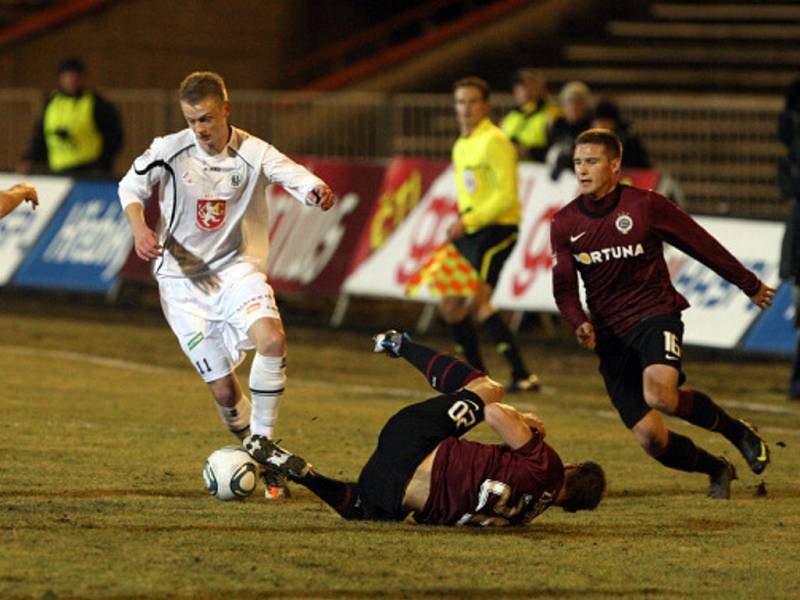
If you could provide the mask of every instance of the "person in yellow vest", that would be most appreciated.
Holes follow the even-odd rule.
[[[16,208],[20,204],[25,201],[29,202],[34,211],[38,203],[38,197],[36,189],[32,186],[25,183],[20,183],[5,191],[0,191],[0,219],[4,217]]]
[[[440,312],[467,361],[479,370],[487,372],[479,349],[477,332],[471,316],[486,330],[511,368],[512,376],[507,391],[534,391],[539,389],[539,378],[527,370],[514,335],[491,302],[491,297],[503,266],[516,244],[521,216],[521,208],[517,188],[517,154],[509,138],[489,120],[490,90],[486,82],[474,76],[454,82],[455,112],[461,133],[452,150],[452,159],[456,178],[459,218],[448,230],[448,239],[479,273],[480,283],[476,293],[470,300],[460,296],[444,296],[440,304]]]
[[[517,107],[505,115],[500,124],[501,129],[509,137],[517,151],[519,160],[544,162],[549,144],[548,130],[560,113],[558,107],[549,101],[545,77],[537,71],[527,68],[518,70],[514,75],[512,89]]]
[[[123,137],[119,115],[114,106],[95,91],[85,86],[86,69],[82,61],[73,58],[63,61],[58,70],[58,89],[51,94],[35,127],[30,144],[17,166],[17,171],[24,174],[30,173],[36,165],[45,165],[47,173],[92,178],[112,176],[113,161],[121,146]]]

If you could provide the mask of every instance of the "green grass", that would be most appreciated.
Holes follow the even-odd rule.
[[[522,530],[427,528],[405,524],[345,522],[298,485],[291,501],[274,503],[256,496],[244,502],[218,502],[204,492],[200,470],[208,453],[234,440],[222,428],[204,385],[192,370],[159,316],[94,306],[59,309],[36,303],[0,314],[0,356],[4,377],[0,458],[0,597],[217,597],[352,598],[402,597],[497,598],[732,597],[784,598],[796,595],[800,518],[799,468],[800,408],[783,400],[787,366],[777,363],[692,361],[690,350],[686,365],[691,383],[726,403],[745,403],[730,410],[757,422],[773,448],[773,463],[763,478],[752,476],[734,449],[718,436],[672,420],[669,425],[733,460],[740,474],[730,502],[707,500],[705,477],[670,471],[645,457],[606,400],[593,355],[550,340],[525,339],[525,352],[546,381],[541,395],[513,398],[545,419],[549,440],[565,460],[595,459],[607,468],[609,495],[595,512],[571,515],[553,508]],[[401,405],[430,395],[422,379],[404,363],[371,354],[366,335],[303,327],[288,320],[290,380],[281,410],[278,436],[329,475],[354,477],[372,450],[379,427]],[[146,373],[112,363],[87,362],[86,355],[159,367]],[[471,437],[495,442],[492,432],[481,426]],[[768,495],[756,496],[756,485],[764,479]],[[506,370],[493,360],[498,375]]]

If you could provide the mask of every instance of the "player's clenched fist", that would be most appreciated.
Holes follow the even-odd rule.
[[[335,194],[329,186],[322,184],[311,190],[306,199],[307,203],[314,206],[318,206],[325,212],[335,205],[337,199]]]
[[[575,330],[576,338],[581,346],[590,350],[594,350],[596,343],[595,332],[593,326],[590,322],[586,321]]]
[[[761,309],[765,309],[772,304],[775,293],[775,289],[768,286],[762,282],[758,291],[752,296],[750,296],[751,301]]]
[[[134,245],[137,256],[145,261],[149,261],[159,257],[162,253],[162,248],[158,241],[156,233],[148,227],[144,227],[134,231]]]

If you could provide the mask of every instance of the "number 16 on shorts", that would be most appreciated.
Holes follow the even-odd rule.
[[[675,333],[668,331],[663,331],[664,341],[664,349],[666,353],[666,359],[671,360],[679,360],[681,356],[681,346],[678,337]]]

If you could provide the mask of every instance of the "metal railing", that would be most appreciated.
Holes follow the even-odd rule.
[[[621,95],[615,98],[625,117],[635,123],[656,167],[671,174],[683,187],[687,208],[693,212],[776,218],[785,215],[785,203],[780,199],[775,180],[776,161],[784,150],[776,138],[776,124],[782,101],[778,97]],[[386,94],[361,92],[319,93],[232,91],[233,123],[267,140],[287,154],[366,159],[377,159],[400,155],[447,158],[457,133],[450,94]],[[149,90],[117,90],[106,93],[122,113],[126,141],[116,166],[120,173],[148,146],[153,137],[184,127],[175,93]],[[37,90],[0,90],[0,169],[12,171],[26,144],[44,98]],[[495,95],[493,117],[497,119],[514,104],[509,95]]]

